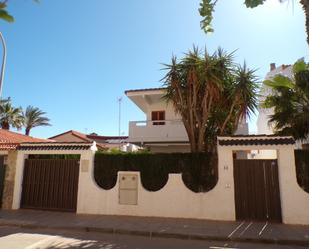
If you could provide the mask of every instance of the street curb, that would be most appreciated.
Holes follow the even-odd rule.
[[[193,240],[215,241],[230,242],[254,243],[267,244],[284,245],[305,246],[309,246],[309,241],[298,240],[280,239],[275,238],[273,239],[261,238],[257,239],[255,238],[233,237],[215,236],[199,234],[188,234],[168,232],[160,232],[146,231],[123,229],[110,228],[90,227],[85,227],[63,226],[54,226],[42,225],[30,224],[4,223],[0,223],[0,227],[3,226],[23,228],[36,230],[41,229],[47,229],[59,231],[60,230],[65,230],[83,232],[94,232],[107,234],[124,235],[140,236],[152,238],[168,238],[172,239]]]

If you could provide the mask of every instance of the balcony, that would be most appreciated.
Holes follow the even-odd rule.
[[[129,123],[129,142],[135,143],[154,142],[181,142],[188,141],[188,137],[184,126],[181,120],[161,120],[159,121],[133,121]]]

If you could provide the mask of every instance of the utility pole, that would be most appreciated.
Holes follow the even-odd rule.
[[[119,106],[119,115],[118,119],[119,117],[118,122],[119,122],[118,125],[118,137],[119,141],[118,139],[119,147],[119,151],[121,148],[121,138],[120,140],[121,134],[121,107],[122,97],[120,97],[118,98]]]
[[[0,74],[0,98],[1,100],[2,92],[3,84],[4,80],[4,76],[6,61],[6,46],[4,38],[1,32],[0,33],[0,39],[2,44],[3,50],[2,64]]]

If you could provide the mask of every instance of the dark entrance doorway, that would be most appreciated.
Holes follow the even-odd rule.
[[[236,159],[234,162],[234,173],[235,197],[236,219],[239,220],[251,220],[262,221],[281,222],[281,211],[280,196],[278,176],[278,171],[277,160],[258,160]]]
[[[78,177],[79,179],[79,159],[26,159],[25,162],[22,190],[21,208],[40,209],[75,212],[77,207]]]

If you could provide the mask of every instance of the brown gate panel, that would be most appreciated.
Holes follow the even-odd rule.
[[[26,159],[25,162],[23,182],[22,191],[21,208],[42,209],[51,210],[68,211],[75,212],[77,205],[78,180],[79,176],[79,160],[75,159]]]
[[[272,221],[281,222],[281,211],[278,173],[277,160],[253,160],[239,159],[234,161],[234,174],[235,194],[235,198],[236,220],[254,220],[263,221],[267,220]]]

